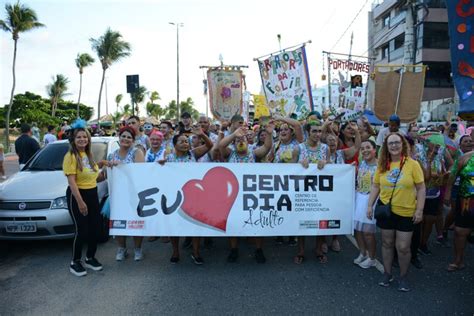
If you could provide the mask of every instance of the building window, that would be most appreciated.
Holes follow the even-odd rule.
[[[390,23],[390,14],[389,14],[382,18],[383,20],[383,27],[388,27]]]
[[[423,48],[427,48],[448,49],[449,47],[449,40],[448,23],[443,23],[427,22],[423,24],[422,34],[423,40]]]
[[[446,5],[445,0],[423,0],[423,3],[427,5],[429,9],[430,8],[446,8]]]
[[[382,59],[388,58],[389,47],[388,44],[383,45],[385,46],[380,47],[380,49],[382,52]]]
[[[401,34],[394,39],[394,48],[395,50],[402,47],[404,43],[405,35],[405,33],[403,33]]]
[[[428,65],[428,69],[426,73],[425,80],[425,87],[453,87],[451,75],[451,62],[428,62],[423,64]]]
[[[382,56],[382,59],[388,58],[389,54],[389,45],[387,44],[381,47]]]

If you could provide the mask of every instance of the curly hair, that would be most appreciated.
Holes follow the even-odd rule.
[[[379,153],[378,167],[381,173],[383,173],[389,170],[390,168],[390,162],[392,161],[391,156],[388,149],[388,138],[393,135],[395,135],[399,137],[401,141],[402,145],[402,151],[401,153],[402,159],[406,159],[410,154],[409,144],[408,143],[404,136],[398,132],[392,132],[394,133],[389,133],[385,138],[381,149]]]

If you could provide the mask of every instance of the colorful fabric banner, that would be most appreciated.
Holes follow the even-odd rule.
[[[263,87],[271,114],[278,114],[285,117],[296,114],[298,119],[305,119],[307,114],[313,109],[313,103],[311,91],[311,85],[308,70],[306,55],[304,46],[292,51],[284,51],[280,54],[274,55],[262,60],[258,60],[259,68]]]
[[[459,116],[466,120],[474,120],[474,33],[473,29],[474,13],[474,1],[470,0],[451,0],[446,2],[448,13],[448,19],[450,39],[452,74],[456,89],[460,99]]]
[[[211,111],[215,118],[219,120],[230,120],[233,115],[238,114],[242,114],[243,98],[242,86],[243,84],[242,70],[234,70],[218,68],[219,69],[209,69],[207,73],[209,88],[209,102]]]
[[[209,163],[168,163],[163,166],[156,163],[121,165],[108,170],[111,214],[110,235],[147,236],[264,236],[336,235],[352,233],[352,217],[354,205],[355,169],[350,165],[326,165],[321,171],[313,164],[306,170],[299,164],[247,164],[229,163],[225,164]]]
[[[363,111],[366,105],[366,92],[368,81],[368,77],[370,68],[370,64],[365,60],[356,60],[334,59],[330,57],[328,59],[328,65],[331,76],[331,81],[329,86],[331,89],[331,95],[330,106],[359,112]]]

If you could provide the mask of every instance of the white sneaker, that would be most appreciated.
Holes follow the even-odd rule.
[[[142,248],[135,248],[134,251],[134,260],[137,261],[141,261],[143,258],[143,253]]]
[[[362,261],[363,262],[359,263],[359,267],[366,269],[376,266],[376,260],[369,257]]]
[[[126,248],[119,247],[117,250],[116,257],[116,261],[123,261],[127,256],[128,255],[127,250]]]
[[[353,262],[355,265],[359,265],[362,262],[368,258],[369,257],[362,255],[364,254],[359,253],[359,256],[353,260]]]

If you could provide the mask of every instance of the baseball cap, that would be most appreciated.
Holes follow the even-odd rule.
[[[393,114],[389,117],[389,121],[400,123],[400,119],[398,115],[394,114]]]

